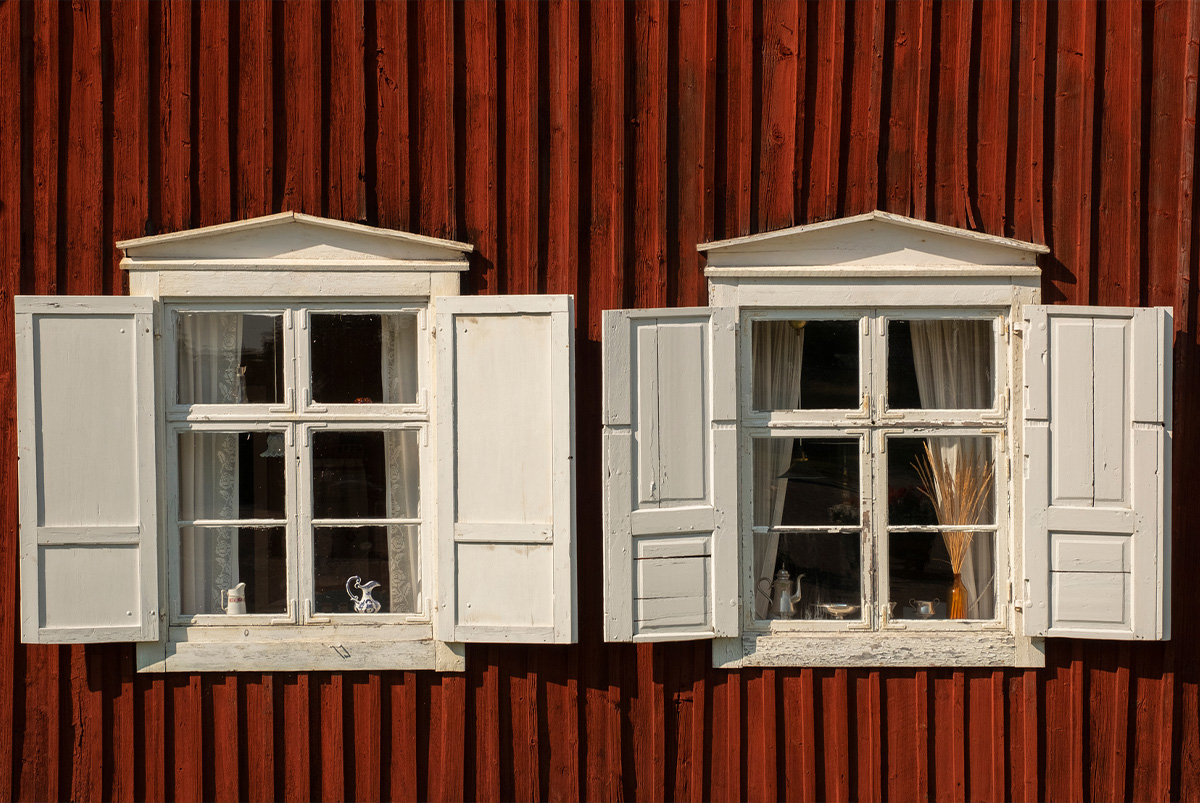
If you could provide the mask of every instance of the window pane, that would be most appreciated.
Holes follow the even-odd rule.
[[[966,607],[961,618],[990,620],[995,618],[995,534],[990,532],[963,533],[893,532],[889,534],[890,606],[889,619],[946,619],[950,612],[951,589],[954,582],[954,562],[958,563]]]
[[[222,592],[236,597],[239,590],[245,597],[245,613],[285,613],[287,609],[287,581],[285,527],[186,527],[180,527],[180,595],[181,611],[184,615],[225,613],[226,597]]]
[[[418,527],[414,525],[381,525],[346,527],[314,527],[314,543],[316,610],[323,613],[371,613],[370,609],[356,612],[354,604],[372,598],[380,605],[378,612],[389,613],[415,612],[418,588]]]
[[[752,330],[753,369],[753,407],[759,411],[810,409],[858,409],[861,404],[859,357],[859,320],[781,321],[755,321]]]
[[[177,312],[176,317],[178,376],[177,399],[180,404],[279,404],[284,400],[282,316],[277,314],[222,312]]]
[[[181,519],[283,519],[285,515],[284,434],[280,432],[227,432],[192,431],[179,433],[179,498]]]
[[[416,518],[419,514],[419,460],[416,430],[390,430],[386,431],[316,431],[312,433],[314,518]]]
[[[861,553],[859,533],[786,533],[760,533],[755,536],[756,617],[760,619],[831,619],[859,620],[862,616]],[[796,597],[798,577],[800,596]]]
[[[761,526],[856,526],[860,523],[861,488],[860,469],[860,442],[858,438],[756,438],[754,442],[754,525]]]
[[[887,439],[888,495],[889,526],[969,525],[994,524],[994,467],[991,438],[983,436],[932,436],[927,438],[893,437]]]
[[[365,314],[312,313],[311,318],[311,367],[312,395],[315,402],[329,404],[368,404],[373,403],[414,404],[417,397],[417,362],[416,315],[411,313]]]
[[[995,406],[993,320],[989,319],[889,320],[888,325],[888,406],[893,409],[991,409]]]

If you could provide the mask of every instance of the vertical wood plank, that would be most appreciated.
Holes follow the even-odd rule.
[[[410,121],[410,105],[412,101],[410,63],[416,50],[412,42],[409,20],[415,10],[415,5],[372,1],[370,6],[375,16],[375,82],[377,106],[374,201],[377,205],[378,225],[390,228],[411,229],[411,166],[412,139]],[[481,186],[467,175],[466,180],[471,186]]]
[[[311,746],[313,742],[310,709],[310,678],[308,674],[289,674],[283,676],[282,715],[279,726],[284,750],[283,761],[283,799],[287,801],[309,801],[314,799],[316,791],[312,786]]]
[[[871,670],[853,673],[856,716],[854,726],[855,737],[852,744],[856,742],[854,752],[857,759],[856,776],[856,797],[860,800],[881,801],[883,797],[882,782],[882,741],[883,733],[881,687],[881,679],[879,670]]]
[[[1006,219],[1010,124],[1010,66],[1014,61],[1012,50],[1013,36],[1013,17],[1017,10],[1014,5],[982,4],[979,10],[980,48],[978,59],[976,142],[974,146],[976,202],[980,217],[979,223],[985,231],[998,235],[1007,235],[1011,223]]]
[[[1038,736],[1039,728],[1038,697],[1039,673],[1033,670],[1025,670],[1010,677],[1008,696],[1010,706],[1009,723],[1010,790],[1008,797],[1015,802],[1032,803],[1042,799],[1039,790],[1040,773],[1039,768],[1040,749]]]
[[[1055,189],[1051,226],[1053,266],[1043,273],[1044,302],[1088,304],[1094,271],[1090,266],[1092,239],[1092,171],[1094,94],[1096,47],[1096,6],[1067,0],[1055,5],[1057,20],[1056,77],[1054,115],[1053,181]]]
[[[965,721],[966,711],[965,678],[962,670],[938,672],[934,677],[933,712],[934,731],[931,761],[934,787],[933,798],[938,801],[964,800],[966,796],[965,763]]]
[[[476,248],[470,274],[476,293],[484,294],[501,292],[498,270],[501,204],[498,195],[500,188],[497,151],[499,102],[497,83],[498,61],[497,5],[487,4],[465,4],[462,9],[465,45],[462,54],[464,65],[464,129],[462,133],[463,177],[466,185],[475,188],[463,197],[465,235]]]
[[[507,665],[511,670],[508,681],[509,720],[511,724],[511,745],[512,799],[518,801],[533,801],[541,798],[539,779],[539,762],[540,756],[537,723],[537,680],[530,648],[508,646],[509,658]]]
[[[811,118],[813,124],[806,137],[811,143],[807,220],[813,222],[830,219],[838,215],[839,180],[842,134],[841,126],[843,95],[842,90],[845,40],[846,4],[841,0],[832,0],[817,7],[818,25],[816,35],[815,89],[812,104],[814,113],[805,117],[807,126]]]
[[[389,674],[388,716],[385,722],[385,731],[390,737],[385,743],[389,746],[388,769],[390,799],[401,801],[414,801],[419,799],[417,772],[418,713],[417,681],[415,672]]]
[[[802,23],[805,19],[798,2],[787,0],[763,6],[762,87],[763,98],[759,170],[758,229],[764,231],[787,227],[795,224],[794,189],[798,184],[799,172],[795,161],[797,150],[804,145],[797,142],[797,104],[804,104],[799,82],[801,42],[805,32]]]
[[[782,725],[784,735],[783,750],[784,788],[781,797],[788,801],[818,801],[816,785],[818,775],[814,675],[812,668],[805,668],[798,671],[791,671],[782,678],[781,685],[784,704],[781,708],[786,718]]]
[[[633,103],[633,162],[630,167],[635,178],[633,197],[633,280],[634,306],[644,308],[662,307],[667,303],[666,243],[667,142],[667,6],[662,0],[650,0],[632,5],[634,18]]]
[[[232,211],[229,74],[230,66],[229,24],[231,8],[223,4],[200,4],[197,9],[199,48],[195,67],[199,92],[195,105],[196,125],[198,135],[196,144],[198,169],[196,180],[199,203],[195,224],[205,226],[228,221]]]
[[[968,160],[967,132],[970,126],[969,115],[971,36],[973,5],[968,3],[950,3],[941,5],[939,50],[938,55],[940,68],[935,80],[936,108],[934,140],[930,163],[933,173],[934,187],[933,196],[935,221],[949,225],[971,229],[976,228],[972,205]]]
[[[1126,777],[1127,738],[1129,731],[1129,646],[1122,644],[1114,648],[1088,649],[1088,687],[1090,700],[1087,754],[1086,764],[1091,799],[1101,801],[1117,801],[1129,799],[1125,785]]]
[[[540,121],[538,89],[539,65],[539,7],[533,4],[511,3],[503,5],[506,62],[504,68],[505,149],[503,167],[504,201],[499,219],[500,237],[506,244],[503,271],[509,278],[506,290],[512,293],[538,293],[543,267],[540,263],[538,236],[541,198],[539,170],[539,125]]]
[[[1048,650],[1047,661],[1050,676],[1045,685],[1045,781],[1044,799],[1051,801],[1084,799],[1084,710],[1085,688],[1082,644],[1076,641],[1065,644],[1053,644],[1053,651]]]
[[[1015,10],[1019,17],[1019,45],[1013,71],[1013,80],[1017,84],[1016,99],[1017,132],[1015,147],[1014,187],[1012,191],[1013,233],[1018,239],[1045,244],[1044,176],[1046,159],[1044,131],[1047,101],[1046,75],[1048,64],[1055,63],[1055,56],[1050,51],[1047,38],[1047,4],[1042,0],[1030,0],[1030,2],[1016,6]]]
[[[73,737],[70,760],[72,773],[70,799],[100,801],[104,794],[103,782],[105,773],[104,749],[106,740],[101,668],[98,658],[102,645],[73,645],[70,649],[71,728]]]
[[[499,674],[497,663],[497,647],[490,645],[485,649],[475,650],[469,658],[480,656],[473,662],[468,663],[467,670],[473,686],[472,700],[474,712],[473,720],[475,763],[473,776],[475,786],[473,797],[480,801],[502,801],[500,781],[501,771],[500,749],[501,739],[499,709],[500,705]]]
[[[660,645],[645,643],[636,645],[637,660],[636,665],[637,678],[636,707],[632,714],[635,719],[633,731],[633,752],[636,762],[636,795],[638,799],[665,800],[665,703],[660,662],[656,660],[656,650]]]
[[[539,744],[546,745],[539,762],[546,764],[547,785],[541,794],[546,800],[567,802],[581,799],[579,777],[580,764],[578,663],[575,659],[575,650],[562,647],[544,648],[546,654],[540,662],[538,680],[544,689],[544,697],[539,695],[539,711],[537,724]]]
[[[382,799],[381,792],[381,767],[380,750],[374,749],[358,750],[362,738],[368,746],[373,743],[382,745],[383,734],[381,723],[381,680],[379,672],[370,672],[361,677],[355,677],[351,684],[351,690],[353,723],[351,748],[348,752],[352,755],[354,767],[354,790],[353,799],[365,803]]]
[[[170,774],[168,778],[168,796],[185,803],[206,800],[204,787],[205,771],[203,726],[204,722],[202,680],[200,674],[170,676],[167,682],[168,707],[167,718],[172,727],[169,733]]]
[[[157,7],[158,25],[158,74],[150,78],[158,87],[157,109],[159,118],[151,123],[157,125],[159,135],[153,145],[156,149],[151,153],[151,163],[159,165],[159,181],[152,183],[151,199],[158,195],[157,209],[151,209],[160,231],[174,231],[192,227],[192,115],[191,94],[192,72],[192,6],[177,0],[168,0]]]
[[[211,725],[205,739],[211,746],[212,780],[212,797],[217,800],[232,801],[245,799],[245,780],[239,772],[242,765],[240,756],[250,748],[244,736],[247,723],[240,715],[243,707],[239,698],[241,681],[236,673],[224,677],[214,678],[206,690],[211,696]]]
[[[260,803],[281,799],[275,788],[275,719],[277,715],[275,708],[275,675],[262,674],[246,678],[242,686],[245,702],[245,750],[247,771],[246,778],[246,799]]]
[[[350,221],[365,221],[367,217],[364,156],[365,140],[364,13],[363,0],[344,0],[330,5],[329,61],[329,114],[324,123],[328,130],[326,159],[328,164],[326,209],[332,218]]]
[[[417,131],[419,163],[413,174],[417,177],[417,222],[420,233],[449,238],[455,236],[454,155],[454,88],[453,5],[445,0],[430,0],[417,6],[417,28],[415,32],[417,56],[417,120],[409,126]]]
[[[140,674],[135,680],[135,702],[136,720],[139,724],[138,751],[141,757],[141,770],[138,776],[141,783],[135,787],[135,797],[142,799],[164,800],[167,796],[166,761],[166,682],[163,676],[149,677]]]
[[[933,49],[932,34],[932,3],[925,0],[917,0],[894,6],[894,32],[890,39],[892,51],[892,67],[890,79],[890,110],[888,130],[886,209],[895,213],[924,218],[928,208],[928,140],[931,62]]]
[[[1005,687],[1003,673],[999,671],[973,670],[967,679],[968,709],[970,713],[967,727],[968,763],[968,795],[973,800],[992,800],[1006,797],[1004,762],[996,760],[1007,753],[1005,734]]]
[[[319,4],[314,3],[296,3],[283,6],[284,30],[278,34],[283,36],[283,96],[279,99],[284,107],[283,162],[274,168],[284,172],[282,209],[318,215],[323,214],[322,202],[321,147],[323,122],[321,77],[323,44]]]
[[[343,673],[322,673],[314,674],[316,689],[315,697],[318,708],[318,751],[316,765],[318,769],[319,799],[331,803],[347,800],[345,766],[346,762],[345,723],[345,694]]]
[[[718,23],[724,21],[721,42],[725,57],[718,67],[718,83],[716,87],[721,115],[720,136],[725,148],[718,147],[717,169],[722,177],[715,180],[723,214],[714,210],[720,237],[725,238],[747,235],[752,231],[752,175],[754,96],[753,52],[754,48],[754,9],[751,3],[718,5]]]
[[[823,742],[825,749],[824,764],[824,776],[825,786],[822,797],[832,803],[844,803],[852,798],[850,772],[851,746],[849,728],[849,716],[850,706],[848,669],[836,669],[829,673],[822,673],[821,684]]]
[[[59,124],[59,6],[55,4],[34,5],[32,65],[33,98],[32,103],[33,128],[32,132],[32,250],[31,257],[34,279],[33,293],[54,294],[58,286],[58,220]]]
[[[580,105],[581,101],[580,10],[577,4],[563,0],[553,0],[547,9],[548,43],[546,79],[549,83],[549,124],[546,241],[546,292],[576,294],[580,271],[570,267],[579,263],[580,215]]]
[[[848,63],[851,74],[851,90],[846,102],[850,103],[849,134],[846,161],[846,176],[842,190],[844,196],[843,215],[855,215],[872,211],[878,207],[880,192],[879,158],[883,73],[885,6],[883,0],[855,3],[852,9],[854,51]]]
[[[886,796],[893,800],[927,800],[929,796],[928,761],[929,742],[928,675],[922,670],[911,674],[890,674],[882,680],[886,707],[886,749],[887,763]]]
[[[243,218],[265,215],[276,210],[273,186],[274,156],[273,150],[275,98],[272,91],[275,65],[272,56],[274,37],[272,12],[269,0],[246,0],[236,5],[238,39],[236,100],[233,105],[237,123],[235,149],[232,161],[237,171],[233,215]]]
[[[747,723],[746,747],[747,759],[746,775],[747,799],[753,801],[768,801],[778,799],[777,758],[777,696],[776,669],[764,669],[747,673],[746,684],[747,705],[746,709]]]
[[[67,129],[64,194],[59,200],[63,205],[66,239],[64,245],[66,292],[77,294],[97,294],[102,292],[107,263],[103,256],[102,234],[105,204],[103,172],[103,102],[100,5],[97,0],[74,4],[69,15],[70,53],[64,67],[70,74],[70,90],[62,100],[67,106],[59,109],[71,122]],[[68,43],[63,42],[64,54]]]
[[[714,178],[716,109],[712,97],[715,82],[717,13],[715,0],[686,0],[678,5],[678,108],[676,124],[678,237],[677,244],[673,244],[678,254],[674,272],[676,285],[675,302],[682,306],[704,306],[707,302],[707,288],[696,244],[714,239]]]

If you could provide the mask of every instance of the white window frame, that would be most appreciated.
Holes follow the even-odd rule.
[[[419,565],[421,588],[414,613],[361,615],[348,614],[322,615],[312,609],[313,562],[312,465],[310,434],[315,431],[366,431],[411,430],[418,434],[421,491],[433,484],[433,452],[429,430],[430,337],[418,336],[416,353],[418,386],[415,404],[321,405],[310,400],[311,354],[308,323],[313,313],[374,314],[404,313],[415,315],[418,333],[428,333],[427,301],[382,304],[373,298],[357,302],[300,301],[295,299],[261,303],[164,303],[163,310],[162,362],[164,381],[160,394],[165,398],[163,479],[167,500],[166,516],[168,621],[173,640],[184,640],[188,634],[178,628],[235,626],[250,629],[280,625],[368,624],[378,629],[407,623],[430,625],[433,605],[425,579],[433,574],[434,521],[429,504],[422,504],[418,519],[379,519],[378,524],[416,524],[419,528]],[[181,433],[188,432],[272,431],[285,433],[285,476],[287,507],[284,520],[288,574],[287,613],[230,616],[223,614],[182,615],[180,599],[181,576],[178,533],[182,525],[178,504],[178,440]],[[191,312],[283,314],[284,405],[248,405],[180,404],[174,399],[178,385],[178,314]]]

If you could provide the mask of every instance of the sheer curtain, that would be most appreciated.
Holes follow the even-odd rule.
[[[788,321],[759,321],[754,324],[752,347],[754,410],[796,410],[800,403],[800,383],[804,338],[804,331]],[[777,526],[782,519],[787,480],[778,478],[787,471],[791,461],[794,438],[757,438],[753,450],[753,476],[755,525]],[[757,619],[767,618],[771,601],[771,586],[778,549],[779,534],[772,532],[754,537],[755,564],[757,568],[755,604]]]
[[[417,394],[416,316],[405,314],[386,314],[382,316],[382,372],[385,404],[414,403]],[[417,518],[419,514],[419,452],[414,430],[385,430],[387,510],[390,518]],[[387,525],[387,531],[390,613],[415,612],[419,591],[419,576],[418,527],[410,525]]]
[[[923,409],[983,409],[992,407],[993,395],[991,363],[992,355],[992,323],[988,320],[960,320],[912,320],[910,326],[919,395]],[[969,544],[963,566],[962,577],[968,600],[967,616],[972,619],[990,619],[994,617],[994,593],[987,594],[995,563],[993,539],[976,537]],[[953,472],[954,465],[965,454],[966,438],[941,437],[929,439],[931,451]],[[989,505],[980,512],[980,520],[989,520],[994,512]],[[987,455],[977,454],[974,459],[985,460]]]
[[[178,393],[181,403],[238,403],[246,401],[242,363],[242,321],[240,313],[187,313],[179,315]],[[179,475],[181,516],[232,519],[239,517],[238,435],[234,433],[196,433],[180,438]],[[184,528],[180,536],[181,610],[188,613],[205,614],[221,613],[221,592],[239,583],[238,550],[238,527]]]

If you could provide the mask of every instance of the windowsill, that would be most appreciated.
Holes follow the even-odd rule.
[[[908,631],[893,632],[749,633],[739,638],[714,640],[713,663],[715,668],[772,667],[1043,667],[1045,662],[1043,641],[1002,631],[976,630],[956,633]]]
[[[385,626],[339,625],[296,627],[171,627],[167,641],[137,644],[137,671],[142,672],[267,672],[425,670],[452,672],[465,671],[464,646],[434,640],[430,624]]]

